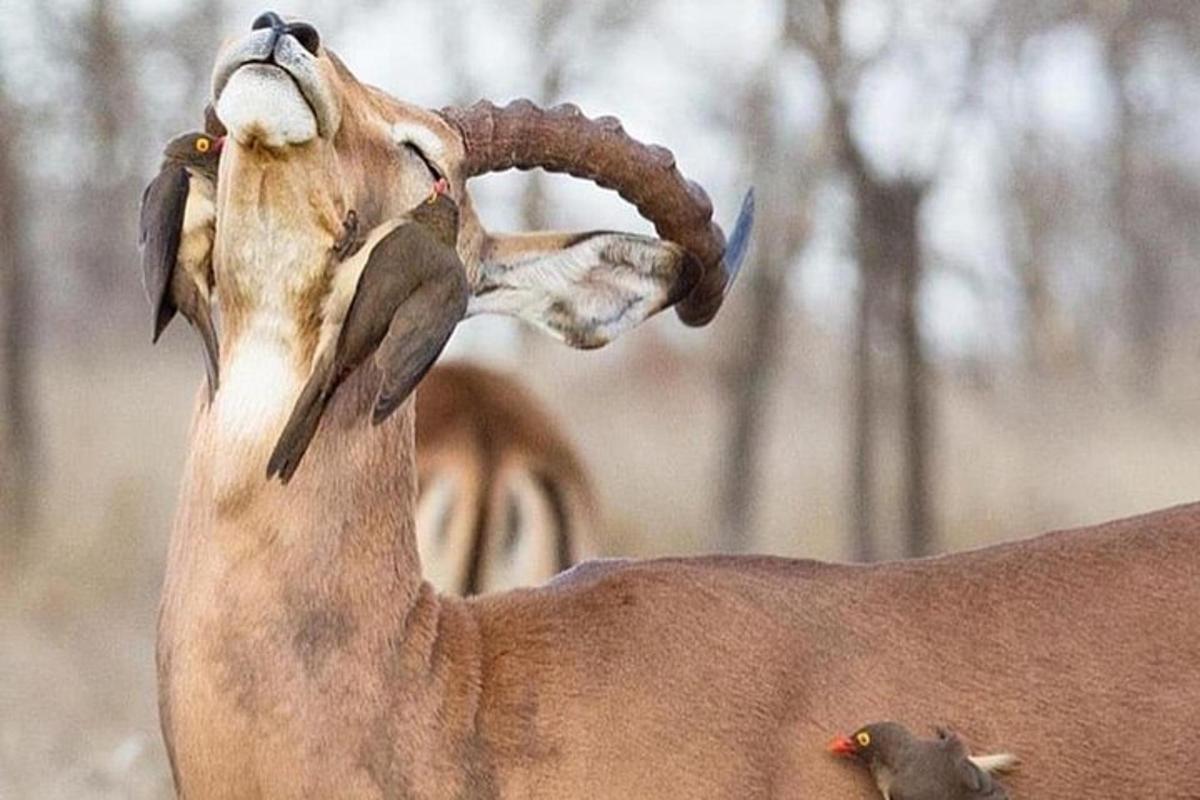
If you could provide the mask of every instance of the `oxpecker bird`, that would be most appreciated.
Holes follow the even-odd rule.
[[[1016,764],[1016,758],[1008,754],[970,757],[961,738],[940,728],[936,739],[928,740],[919,739],[903,726],[894,722],[880,722],[864,726],[848,737],[840,735],[831,742],[829,750],[837,755],[855,758],[866,765],[885,800],[1008,800],[1007,791],[988,773],[1008,769]]]
[[[176,137],[167,144],[159,173],[146,188],[142,198],[140,230],[144,284],[154,315],[153,342],[157,340],[178,309],[189,321],[202,338],[210,401],[218,387],[218,342],[212,319],[212,249],[215,232],[215,193],[219,156],[223,140],[203,133],[188,133]]]
[[[301,392],[268,463],[268,478],[278,475],[285,484],[292,477],[318,427],[324,409],[340,383],[372,353],[381,378],[371,419],[378,425],[406,399],[436,359],[466,311],[469,292],[464,266],[457,256],[458,207],[449,194],[446,180],[438,179],[429,198],[403,216],[374,228],[361,246],[339,266],[328,297],[311,375]]]

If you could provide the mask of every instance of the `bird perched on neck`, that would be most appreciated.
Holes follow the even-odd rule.
[[[153,341],[156,342],[177,311],[181,312],[200,335],[204,349],[209,398],[217,391],[219,354],[217,337],[212,318],[212,249],[215,232],[215,192],[222,139],[203,133],[186,133],[171,139],[166,146],[159,172],[143,192],[140,220],[140,238],[144,282],[154,319]]]
[[[380,225],[369,233],[364,243],[339,265],[325,307],[312,370],[268,462],[268,478],[278,475],[285,484],[292,477],[318,428],[325,407],[342,381],[373,353],[381,378],[371,418],[377,425],[403,403],[439,355],[458,322],[465,316],[469,292],[465,269],[456,252],[459,212],[445,179],[437,179],[428,198],[400,218]]]
[[[937,738],[928,740],[918,738],[902,725],[894,722],[877,722],[862,727],[850,736],[838,736],[828,746],[835,755],[853,758],[866,765],[885,800],[1008,800],[1007,792],[989,773],[1009,769],[1016,765],[1016,758],[1009,754],[970,757],[961,738],[948,731],[939,728]]]

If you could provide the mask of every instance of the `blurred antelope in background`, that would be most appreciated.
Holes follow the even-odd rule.
[[[423,380],[416,395],[416,436],[419,495],[416,508],[416,532],[424,575],[441,591],[467,595],[540,583],[594,553],[597,505],[588,478],[574,451],[546,409],[514,379],[493,370],[465,363],[435,367]]]
[[[184,798],[814,798],[870,796],[870,778],[841,769],[824,750],[829,736],[871,717],[952,726],[981,750],[1010,749],[1023,759],[1014,794],[1048,800],[1084,797],[1188,798],[1200,780],[1192,738],[1200,689],[1200,505],[937,559],[856,567],[758,556],[616,561],[579,566],[545,586],[463,599],[438,594],[421,576],[415,536],[414,408],[409,400],[378,416],[380,387],[413,383],[463,311],[517,314],[575,346],[598,346],[670,304],[691,325],[711,321],[743,254],[751,216],[749,204],[726,244],[703,191],[681,178],[668,151],[633,141],[614,119],[588,119],[572,106],[545,111],[525,102],[427,112],[363,85],[322,45],[315,29],[267,14],[218,53],[212,88],[217,118],[229,131],[220,162],[214,267],[220,310],[221,388],[195,411],[164,585],[158,644],[160,712],[177,788]],[[429,264],[389,266],[470,295],[400,304],[388,330],[425,357],[397,362],[394,338],[349,374],[329,401],[304,459],[286,485],[267,478],[267,461],[332,322],[327,303],[340,300],[359,260],[338,258],[350,210],[366,231],[390,230],[444,178],[459,212],[456,273],[428,274]],[[662,239],[614,232],[495,234],[482,228],[465,185],[472,176],[512,167],[559,170],[615,189],[654,222]]]

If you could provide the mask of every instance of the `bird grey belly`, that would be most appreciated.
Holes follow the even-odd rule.
[[[872,770],[872,776],[884,800],[894,800],[891,795],[891,788],[894,782],[894,773],[889,768],[882,766],[878,766]]]

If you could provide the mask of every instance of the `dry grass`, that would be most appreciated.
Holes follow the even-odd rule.
[[[140,347],[100,360],[44,352],[40,396],[49,449],[41,529],[28,564],[0,599],[0,798],[155,798],[171,794],[156,719],[152,663],[155,606],[190,408],[200,370],[189,340],[177,332],[162,352]],[[984,392],[948,380],[939,392],[939,512],[944,544],[954,549],[1142,511],[1200,497],[1200,434],[1190,399],[1146,407],[1080,390],[1037,391],[1011,386]],[[558,413],[592,467],[609,516],[607,551],[643,554],[703,551],[712,539],[723,413],[711,370],[648,351],[645,338],[585,356],[550,347],[539,349],[529,381]],[[792,363],[807,365],[780,380],[770,409],[756,541],[763,551],[831,558],[841,555],[848,434],[839,352],[810,342],[810,352],[789,354]],[[890,441],[881,530],[898,530],[895,443]]]

